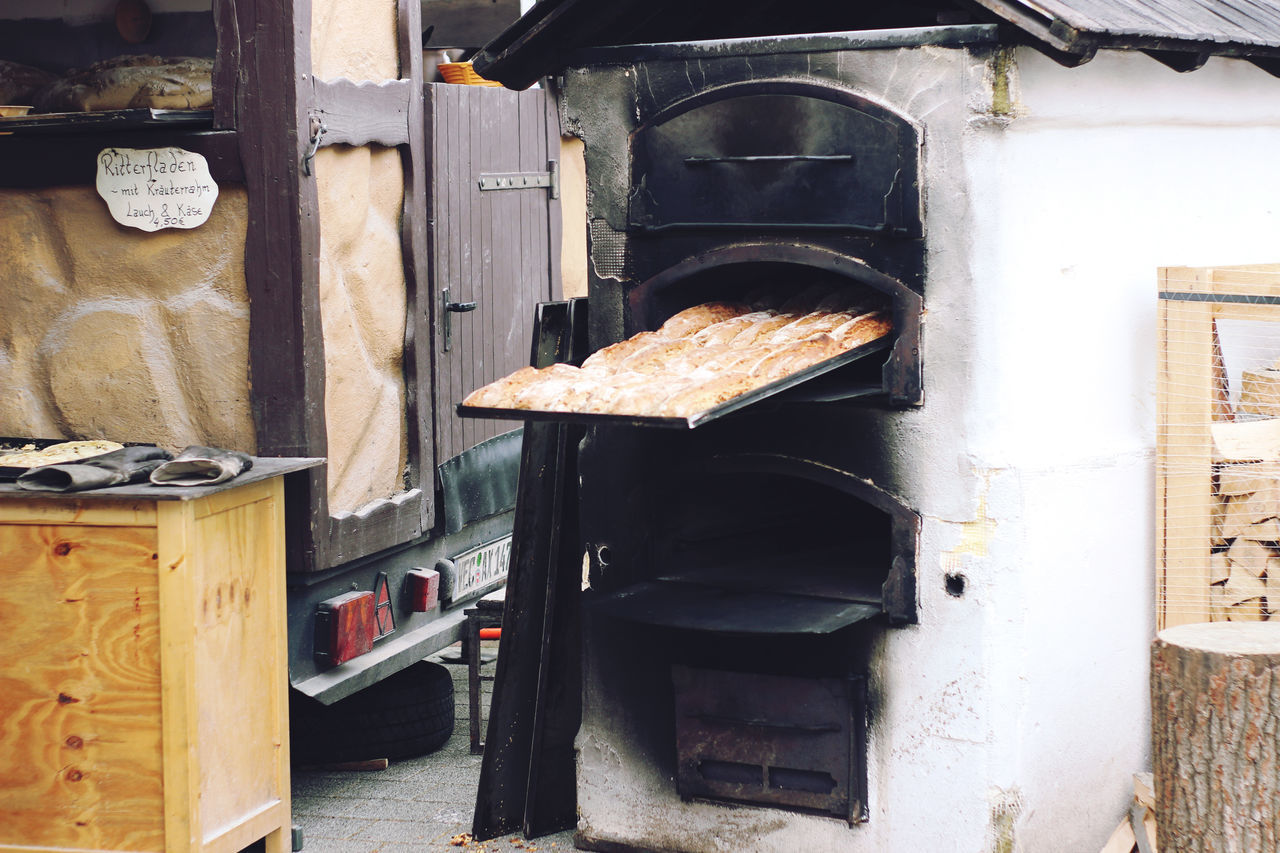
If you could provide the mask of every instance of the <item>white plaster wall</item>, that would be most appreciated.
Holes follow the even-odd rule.
[[[869,823],[859,826],[770,810],[679,802],[670,779],[627,761],[626,720],[607,720],[591,708],[581,736],[579,802],[582,824],[598,837],[653,847],[688,850],[795,850],[1068,853],[1100,849],[1132,797],[1131,774],[1148,766],[1147,654],[1153,629],[1153,510],[1156,269],[1168,265],[1238,264],[1278,260],[1280,81],[1241,61],[1216,59],[1192,74],[1178,74],[1139,54],[1104,53],[1084,66],[1067,70],[1031,50],[1017,50],[1008,80],[998,81],[1000,63],[957,50],[925,49],[845,55],[839,68],[854,89],[904,112],[923,124],[928,248],[924,353],[926,402],[918,411],[865,413],[866,428],[882,440],[875,480],[922,513],[919,625],[886,632],[873,658]],[[962,573],[968,582],[962,598],[945,592],[946,574]],[[995,82],[1008,82],[1012,103],[1002,103]]]
[[[981,366],[966,413],[968,454],[979,471],[1017,472],[1019,519],[993,518],[1006,554],[994,549],[977,571],[1014,580],[1021,593],[1006,635],[993,643],[992,674],[1003,687],[1017,737],[1001,771],[1019,791],[1025,807],[1016,825],[1018,850],[1041,851],[1098,849],[1117,820],[1130,793],[1130,774],[1148,763],[1147,648],[1154,631],[1153,607],[1156,268],[1171,265],[1237,264],[1276,260],[1280,171],[1273,164],[1280,142],[1280,81],[1243,61],[1215,59],[1195,73],[1179,74],[1140,54],[1107,52],[1077,69],[1064,69],[1032,50],[1017,52],[1015,117],[1006,125],[976,123],[970,136],[967,167],[974,205],[971,265],[977,312],[971,358]]]

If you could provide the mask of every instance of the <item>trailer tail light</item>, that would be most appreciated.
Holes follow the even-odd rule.
[[[315,621],[315,656],[320,662],[336,666],[372,650],[374,640],[378,634],[375,616],[375,597],[372,591],[354,591],[320,602]]]
[[[416,612],[425,612],[435,609],[439,603],[440,573],[433,569],[420,568],[407,571],[405,580],[410,610]]]

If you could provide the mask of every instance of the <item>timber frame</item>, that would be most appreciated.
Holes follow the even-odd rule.
[[[315,79],[311,72],[311,0],[211,0],[217,47],[213,71],[214,113],[212,129],[159,129],[9,137],[0,142],[0,188],[94,184],[95,153],[106,145],[149,147],[175,145],[205,155],[215,181],[244,183],[248,197],[248,226],[244,251],[246,284],[251,308],[249,350],[251,402],[259,456],[318,457],[327,456],[324,359],[319,290],[319,224],[317,190],[307,156],[321,127],[317,147],[339,144],[395,146],[403,153],[405,184],[401,236],[407,294],[404,369],[409,454],[407,490],[348,513],[330,515],[324,466],[294,478],[287,519],[290,571],[321,571],[405,542],[431,530],[435,511],[431,352],[436,309],[427,290],[427,165],[425,159],[421,14],[419,0],[396,0],[401,79],[365,83]]]

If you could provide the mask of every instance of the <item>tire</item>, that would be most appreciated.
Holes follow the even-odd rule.
[[[454,687],[451,673],[444,666],[426,661],[420,661],[352,695],[327,706],[295,691],[291,692],[290,713],[292,761],[298,764],[318,764],[416,757],[437,750],[447,742],[454,729]]]

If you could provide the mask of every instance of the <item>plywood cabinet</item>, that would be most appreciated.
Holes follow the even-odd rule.
[[[0,850],[237,851],[263,837],[270,852],[290,849],[284,550],[284,477],[262,469],[246,483],[215,491],[126,487],[72,496],[37,497],[0,485]]]

